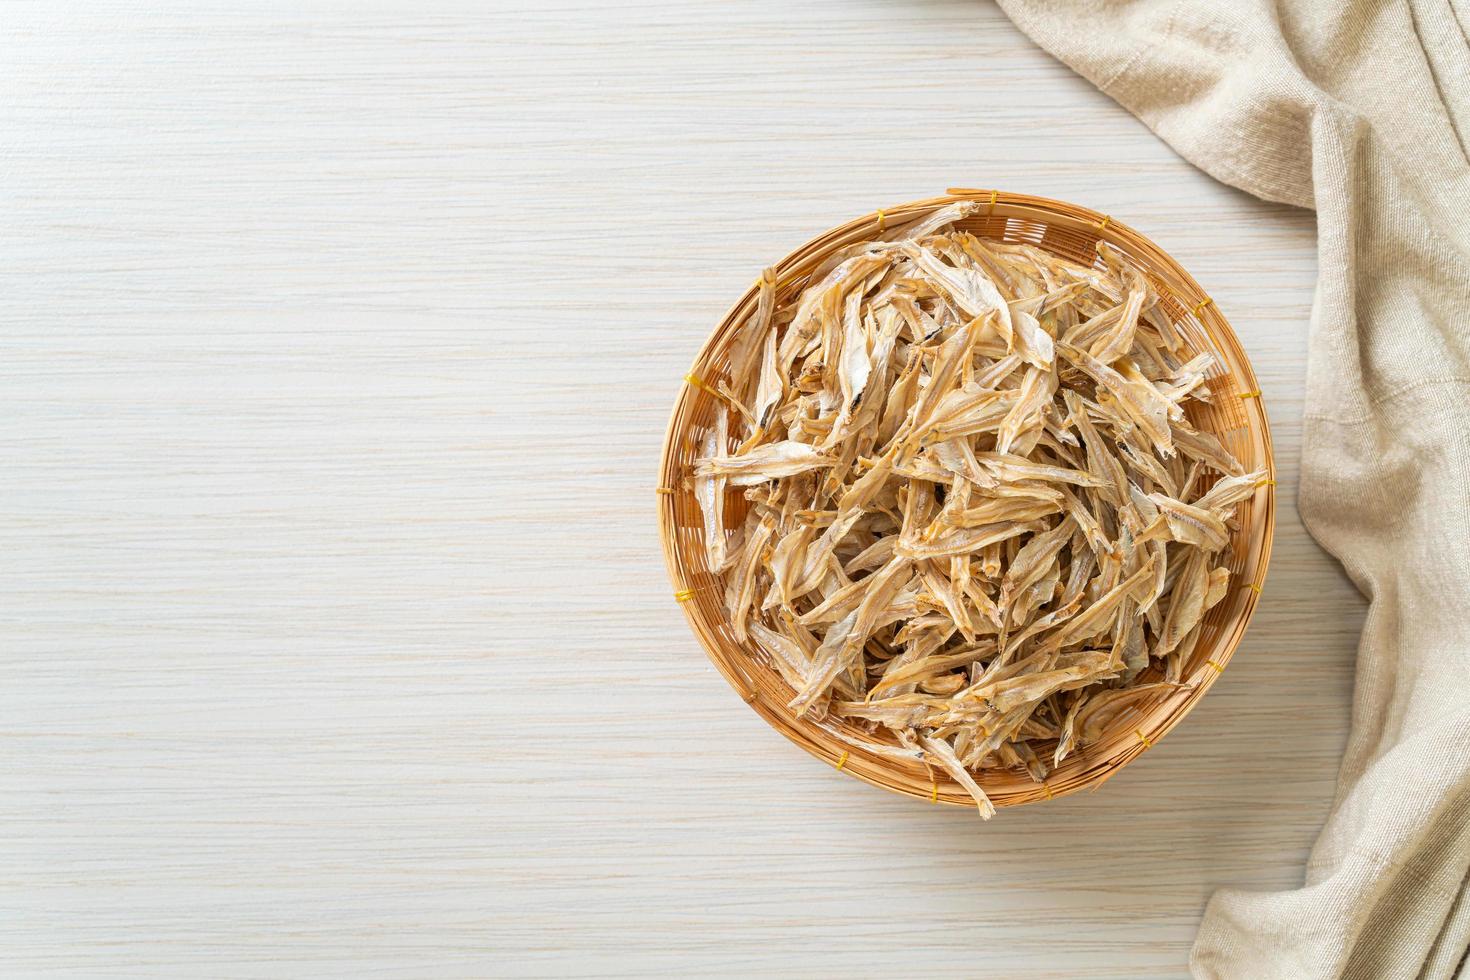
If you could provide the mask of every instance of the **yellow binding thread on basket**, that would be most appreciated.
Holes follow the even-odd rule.
[[[717,399],[728,407],[735,407],[728,396],[705,382],[691,372],[684,376],[684,380],[691,385]]]
[[[1047,782],[1043,781],[1040,785],[1045,797],[1049,800],[1055,799],[1052,791],[1051,791]]]
[[[1262,394],[1259,390],[1241,393],[1239,396],[1242,400],[1254,398],[1260,398]]]
[[[1111,222],[1111,216],[1105,214],[1101,222],[1094,222],[1092,225],[1100,231],[1104,231]]]
[[[657,495],[673,495],[676,491],[671,487],[658,486],[655,491]]]
[[[1277,485],[1277,481],[1273,479],[1266,479],[1259,482],[1255,485],[1257,489],[1268,486],[1272,486],[1273,487]]]
[[[1223,673],[1224,667],[1212,659],[1207,659],[1205,663],[1216,671],[1217,674]]]
[[[1212,297],[1205,297],[1202,301],[1194,306],[1192,310],[1192,313],[1197,316],[1202,310],[1213,303]]]
[[[990,190],[989,206],[987,212],[987,217],[993,216],[995,207],[997,202],[998,194],[996,190]]]
[[[1262,588],[1258,585],[1254,583],[1247,583],[1247,587],[1256,593],[1258,596],[1262,594]]]
[[[931,802],[937,804],[938,802],[938,790],[937,781],[932,783]]]
[[[849,752],[844,749],[836,765],[836,771],[842,771],[849,757]]]
[[[709,385],[693,373],[689,373],[684,376],[684,380],[693,386],[705,392],[723,400],[725,396],[720,392]]]
[[[1135,729],[1135,733],[1146,748],[1151,748],[1152,742],[1144,735],[1140,729]]]
[[[877,229],[879,233],[883,233],[886,229],[885,214],[884,210],[880,208],[876,210],[878,229]]]
[[[674,592],[674,597],[676,601],[681,603],[690,601],[694,597],[696,590],[692,589],[685,589]]]

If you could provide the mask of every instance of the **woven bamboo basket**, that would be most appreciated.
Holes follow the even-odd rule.
[[[1085,265],[1096,262],[1095,244],[1101,240],[1128,256],[1149,278],[1193,353],[1211,351],[1219,364],[1209,381],[1213,404],[1191,402],[1187,412],[1192,425],[1217,436],[1247,469],[1266,469],[1269,480],[1238,507],[1228,563],[1232,575],[1228,596],[1209,612],[1179,688],[1164,691],[1124,715],[1103,736],[1070,756],[1039,785],[1022,768],[978,770],[974,777],[998,807],[1024,804],[1094,788],[1155,744],[1184,717],[1222,673],[1243,636],[1260,595],[1270,555],[1274,526],[1275,471],[1267,418],[1248,358],[1220,310],[1177,262],[1143,235],[1113,218],[1073,204],[1001,191],[952,189],[946,195],[876,211],[831,230],[793,252],[775,267],[781,303],[789,302],[806,286],[808,276],[833,251],[860,241],[880,239],[887,227],[961,200],[978,200],[985,207],[959,226],[982,239],[1029,243]],[[713,664],[746,703],[783,735],[828,765],[877,786],[928,802],[973,806],[964,790],[940,770],[866,752],[795,716],[785,705],[794,694],[754,643],[740,645],[733,637],[721,599],[722,587],[706,565],[701,510],[685,483],[702,438],[725,407],[708,389],[727,375],[731,342],[754,309],[758,290],[753,284],[710,335],[679,391],[666,434],[658,488],[659,526],[674,594]],[[729,493],[725,510],[727,532],[743,522],[746,504],[738,491]],[[1141,683],[1161,676],[1155,664],[1139,678]]]

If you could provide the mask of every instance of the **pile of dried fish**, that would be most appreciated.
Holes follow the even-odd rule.
[[[736,638],[759,649],[794,690],[790,709],[867,750],[922,761],[946,772],[971,793],[984,817],[994,812],[971,770],[1023,765],[1035,780],[1152,693],[1179,680],[1206,611],[1225,595],[1229,573],[1223,565],[1235,504],[1252,494],[1264,474],[1245,472],[1217,439],[1190,427],[1182,407],[1189,398],[1209,402],[1209,354],[1191,355],[1145,276],[1102,243],[1098,267],[1085,267],[1027,245],[982,241],[954,226],[974,209],[962,202],[873,241],[840,250],[815,272],[795,302],[779,303],[773,274],[763,276],[757,308],[734,341],[729,380],[718,387],[726,406],[705,439],[691,482],[703,513],[708,563],[723,578],[725,606]],[[751,507],[742,526],[726,539],[724,509],[732,488],[741,488]],[[854,739],[852,727],[877,735],[880,726],[897,738]],[[1151,684],[1138,680],[1152,660],[1162,663]]]

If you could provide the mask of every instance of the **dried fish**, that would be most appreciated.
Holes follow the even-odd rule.
[[[942,739],[920,736],[919,741],[928,757],[951,775],[973,798],[982,819],[988,819],[994,815],[995,807],[958,758],[950,744]]]
[[[791,687],[790,710],[856,748],[942,770],[973,796],[983,817],[994,812],[974,773],[988,766],[1013,766],[1038,781],[1184,675],[1208,626],[1208,611],[1227,596],[1234,511],[1260,484],[1265,474],[1245,471],[1217,439],[1190,426],[1184,409],[1210,399],[1211,355],[1190,350],[1146,276],[1123,254],[1102,244],[1091,268],[1024,244],[982,241],[954,226],[978,207],[967,201],[896,225],[888,240],[845,246],[808,275],[798,294],[780,300],[774,271],[764,273],[754,311],[733,342],[715,421],[702,435],[688,482],[700,507],[708,566],[722,581],[731,630]],[[726,531],[729,515],[743,492],[743,525]]]
[[[709,567],[716,571],[724,565],[726,553],[726,537],[724,523],[725,476],[712,472],[707,475],[696,475],[694,479],[694,492],[700,507],[704,524],[704,541]],[[708,433],[702,447],[705,457],[711,457],[723,453],[726,448],[728,423],[726,412],[719,412],[716,417],[715,424]]]
[[[695,467],[695,476],[718,475],[727,476],[731,485],[748,485],[762,483],[772,479],[792,476],[824,465],[827,461],[815,446],[797,441],[789,440],[755,447],[735,456],[717,456],[702,458]]]

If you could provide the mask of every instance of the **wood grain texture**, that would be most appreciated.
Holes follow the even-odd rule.
[[[1216,886],[1292,887],[1330,799],[1344,735],[1361,601],[1295,514],[1306,325],[1315,271],[1312,215],[1252,200],[1197,173],[1119,108],[1032,46],[991,5],[967,0],[862,0],[302,4],[9,5],[0,25],[0,668],[0,971],[8,976],[975,975],[1034,977],[1180,977],[1204,900]],[[1277,547],[1262,607],[1231,668],[1181,728],[1097,793],[1005,813],[993,822],[888,796],[821,766],[767,729],[708,666],[670,597],[654,525],[653,476],[674,388],[708,330],[764,263],[847,217],[957,185],[1002,187],[1082,202],[1131,222],[1169,250],[1208,288],[1250,350],[1272,419],[1282,476]]]

